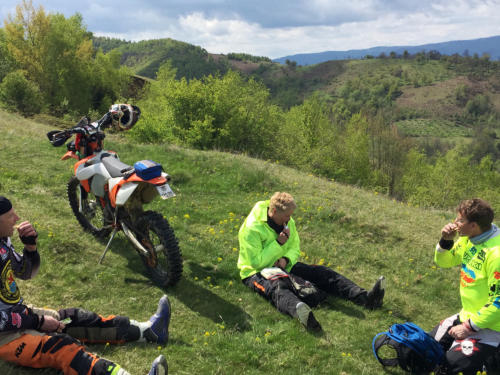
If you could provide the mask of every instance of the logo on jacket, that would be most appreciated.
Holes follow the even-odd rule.
[[[19,328],[21,327],[22,319],[20,315],[21,314],[15,313],[11,313],[11,322],[12,326]]]
[[[494,273],[494,277],[496,280],[500,280],[500,272],[496,271]]]
[[[0,257],[4,262],[8,257],[8,249],[6,247],[2,246],[1,248],[0,246]]]
[[[0,299],[6,303],[13,304],[19,302],[20,298],[20,293],[16,282],[14,277],[14,273],[11,267],[11,261],[9,260],[2,270],[0,277]]]
[[[461,285],[464,287],[469,286],[466,284],[470,284],[476,281],[476,276],[475,272],[470,269],[464,264],[462,264],[461,275]]]

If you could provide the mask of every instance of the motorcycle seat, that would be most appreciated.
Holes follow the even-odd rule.
[[[122,162],[116,158],[111,156],[107,157],[102,158],[102,162],[104,165],[106,169],[111,176],[112,177],[121,177],[128,171],[129,171],[133,169],[133,167],[129,165]]]

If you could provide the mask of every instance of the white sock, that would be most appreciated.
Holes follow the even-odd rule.
[[[136,341],[141,342],[146,342],[146,340],[144,337],[144,331],[151,327],[152,323],[150,321],[140,322],[134,320],[130,320],[130,324],[135,326],[139,328],[140,330],[140,338]]]

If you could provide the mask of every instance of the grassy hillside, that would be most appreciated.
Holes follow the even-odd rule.
[[[227,66],[222,62],[214,60],[204,49],[190,44],[170,39],[160,39],[129,43],[123,43],[117,49],[121,54],[121,64],[130,67],[135,74],[154,79],[159,68],[165,61],[170,60],[177,71],[177,78],[186,77],[187,79],[196,78],[200,78],[206,75],[227,72]]]
[[[183,149],[166,145],[158,146],[131,144],[117,135],[111,135],[106,138],[108,148],[117,151],[123,161],[129,163],[146,158],[159,161],[173,178],[172,186],[178,197],[165,201],[155,200],[149,208],[162,213],[170,222],[179,240],[183,254],[185,274],[179,284],[166,291],[170,296],[173,312],[168,347],[135,343],[123,346],[93,345],[91,350],[120,363],[133,374],[145,374],[152,359],[162,352],[168,358],[171,374],[266,374],[270,373],[327,374],[385,374],[371,353],[371,338],[394,322],[413,321],[427,329],[459,309],[458,270],[438,270],[433,264],[433,249],[442,225],[454,216],[452,212],[432,211],[408,206],[375,194],[301,173],[289,168],[239,155]],[[53,128],[1,111],[0,122],[1,141],[0,194],[11,197],[21,218],[31,220],[39,231],[39,248],[42,258],[41,269],[36,279],[19,283],[26,301],[37,305],[57,308],[79,306],[106,314],[120,313],[139,320],[148,319],[164,291],[153,285],[144,274],[140,259],[121,234],[116,237],[102,265],[96,265],[105,245],[83,231],[72,214],[66,198],[66,183],[72,172],[72,162],[59,160],[65,148],[53,148],[46,139],[45,133]],[[237,231],[243,219],[256,201],[266,199],[277,190],[290,192],[296,197],[298,208],[294,216],[301,236],[302,261],[328,265],[368,288],[381,273],[387,277],[387,302],[380,311],[366,311],[355,305],[332,297],[315,311],[325,331],[323,336],[309,335],[298,322],[280,314],[267,302],[242,285],[236,267],[238,252]],[[56,375],[56,370],[28,370],[0,362],[0,373],[4,375]],[[18,239],[14,237],[14,244],[21,247]]]

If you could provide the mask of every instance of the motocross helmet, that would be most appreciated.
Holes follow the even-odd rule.
[[[109,112],[110,112],[113,124],[121,130],[128,130],[132,128],[138,120],[140,116],[141,112],[139,108],[135,106],[128,104],[113,104],[110,108]]]

